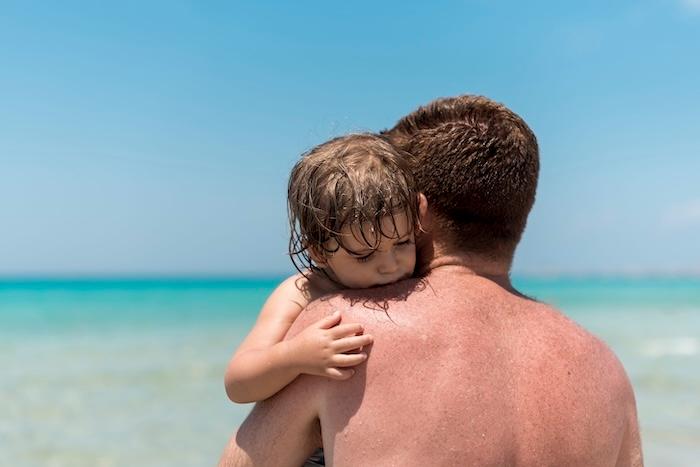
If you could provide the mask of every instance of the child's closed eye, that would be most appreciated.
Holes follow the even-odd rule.
[[[373,256],[373,252],[369,254],[364,256],[357,257],[355,258],[357,262],[362,263],[368,262],[371,258]]]

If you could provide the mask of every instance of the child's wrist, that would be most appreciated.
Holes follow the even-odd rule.
[[[301,355],[297,339],[293,338],[288,340],[283,340],[276,345],[278,353],[277,358],[279,365],[288,369],[298,374],[304,373],[305,367],[304,363],[300,357]]]

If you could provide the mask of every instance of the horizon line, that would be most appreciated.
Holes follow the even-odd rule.
[[[214,281],[221,282],[246,280],[250,281],[263,280],[278,280],[290,276],[290,272],[260,272],[238,273],[161,273],[157,272],[147,273],[67,273],[0,273],[0,282],[102,282],[125,281],[145,282],[154,281],[167,281],[171,282],[186,281],[199,282]],[[510,274],[511,278],[517,280],[522,279],[527,280],[580,279],[700,279],[700,271],[692,270],[684,270],[674,271],[662,270],[650,271],[585,271],[581,272],[565,271],[531,272],[519,272]]]

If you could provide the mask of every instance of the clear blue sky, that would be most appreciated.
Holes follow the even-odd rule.
[[[516,274],[675,273],[700,269],[700,0],[553,2],[485,1],[448,2],[133,2],[2,2],[0,29],[0,275],[181,274],[263,274],[290,271],[286,250],[285,187],[289,169],[302,151],[330,137],[350,131],[384,129],[417,106],[436,97],[466,93],[484,94],[509,106],[526,119],[539,137],[542,166],[537,202],[515,262]]]

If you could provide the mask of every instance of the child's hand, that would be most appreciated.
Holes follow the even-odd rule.
[[[365,361],[367,357],[367,353],[346,353],[363,347],[372,343],[373,339],[371,335],[364,335],[362,325],[358,324],[339,324],[341,317],[341,313],[337,311],[332,314],[316,322],[289,341],[290,351],[294,353],[293,360],[297,362],[302,373],[323,376],[337,380],[346,380],[354,374],[354,370],[344,368],[357,365]]]

